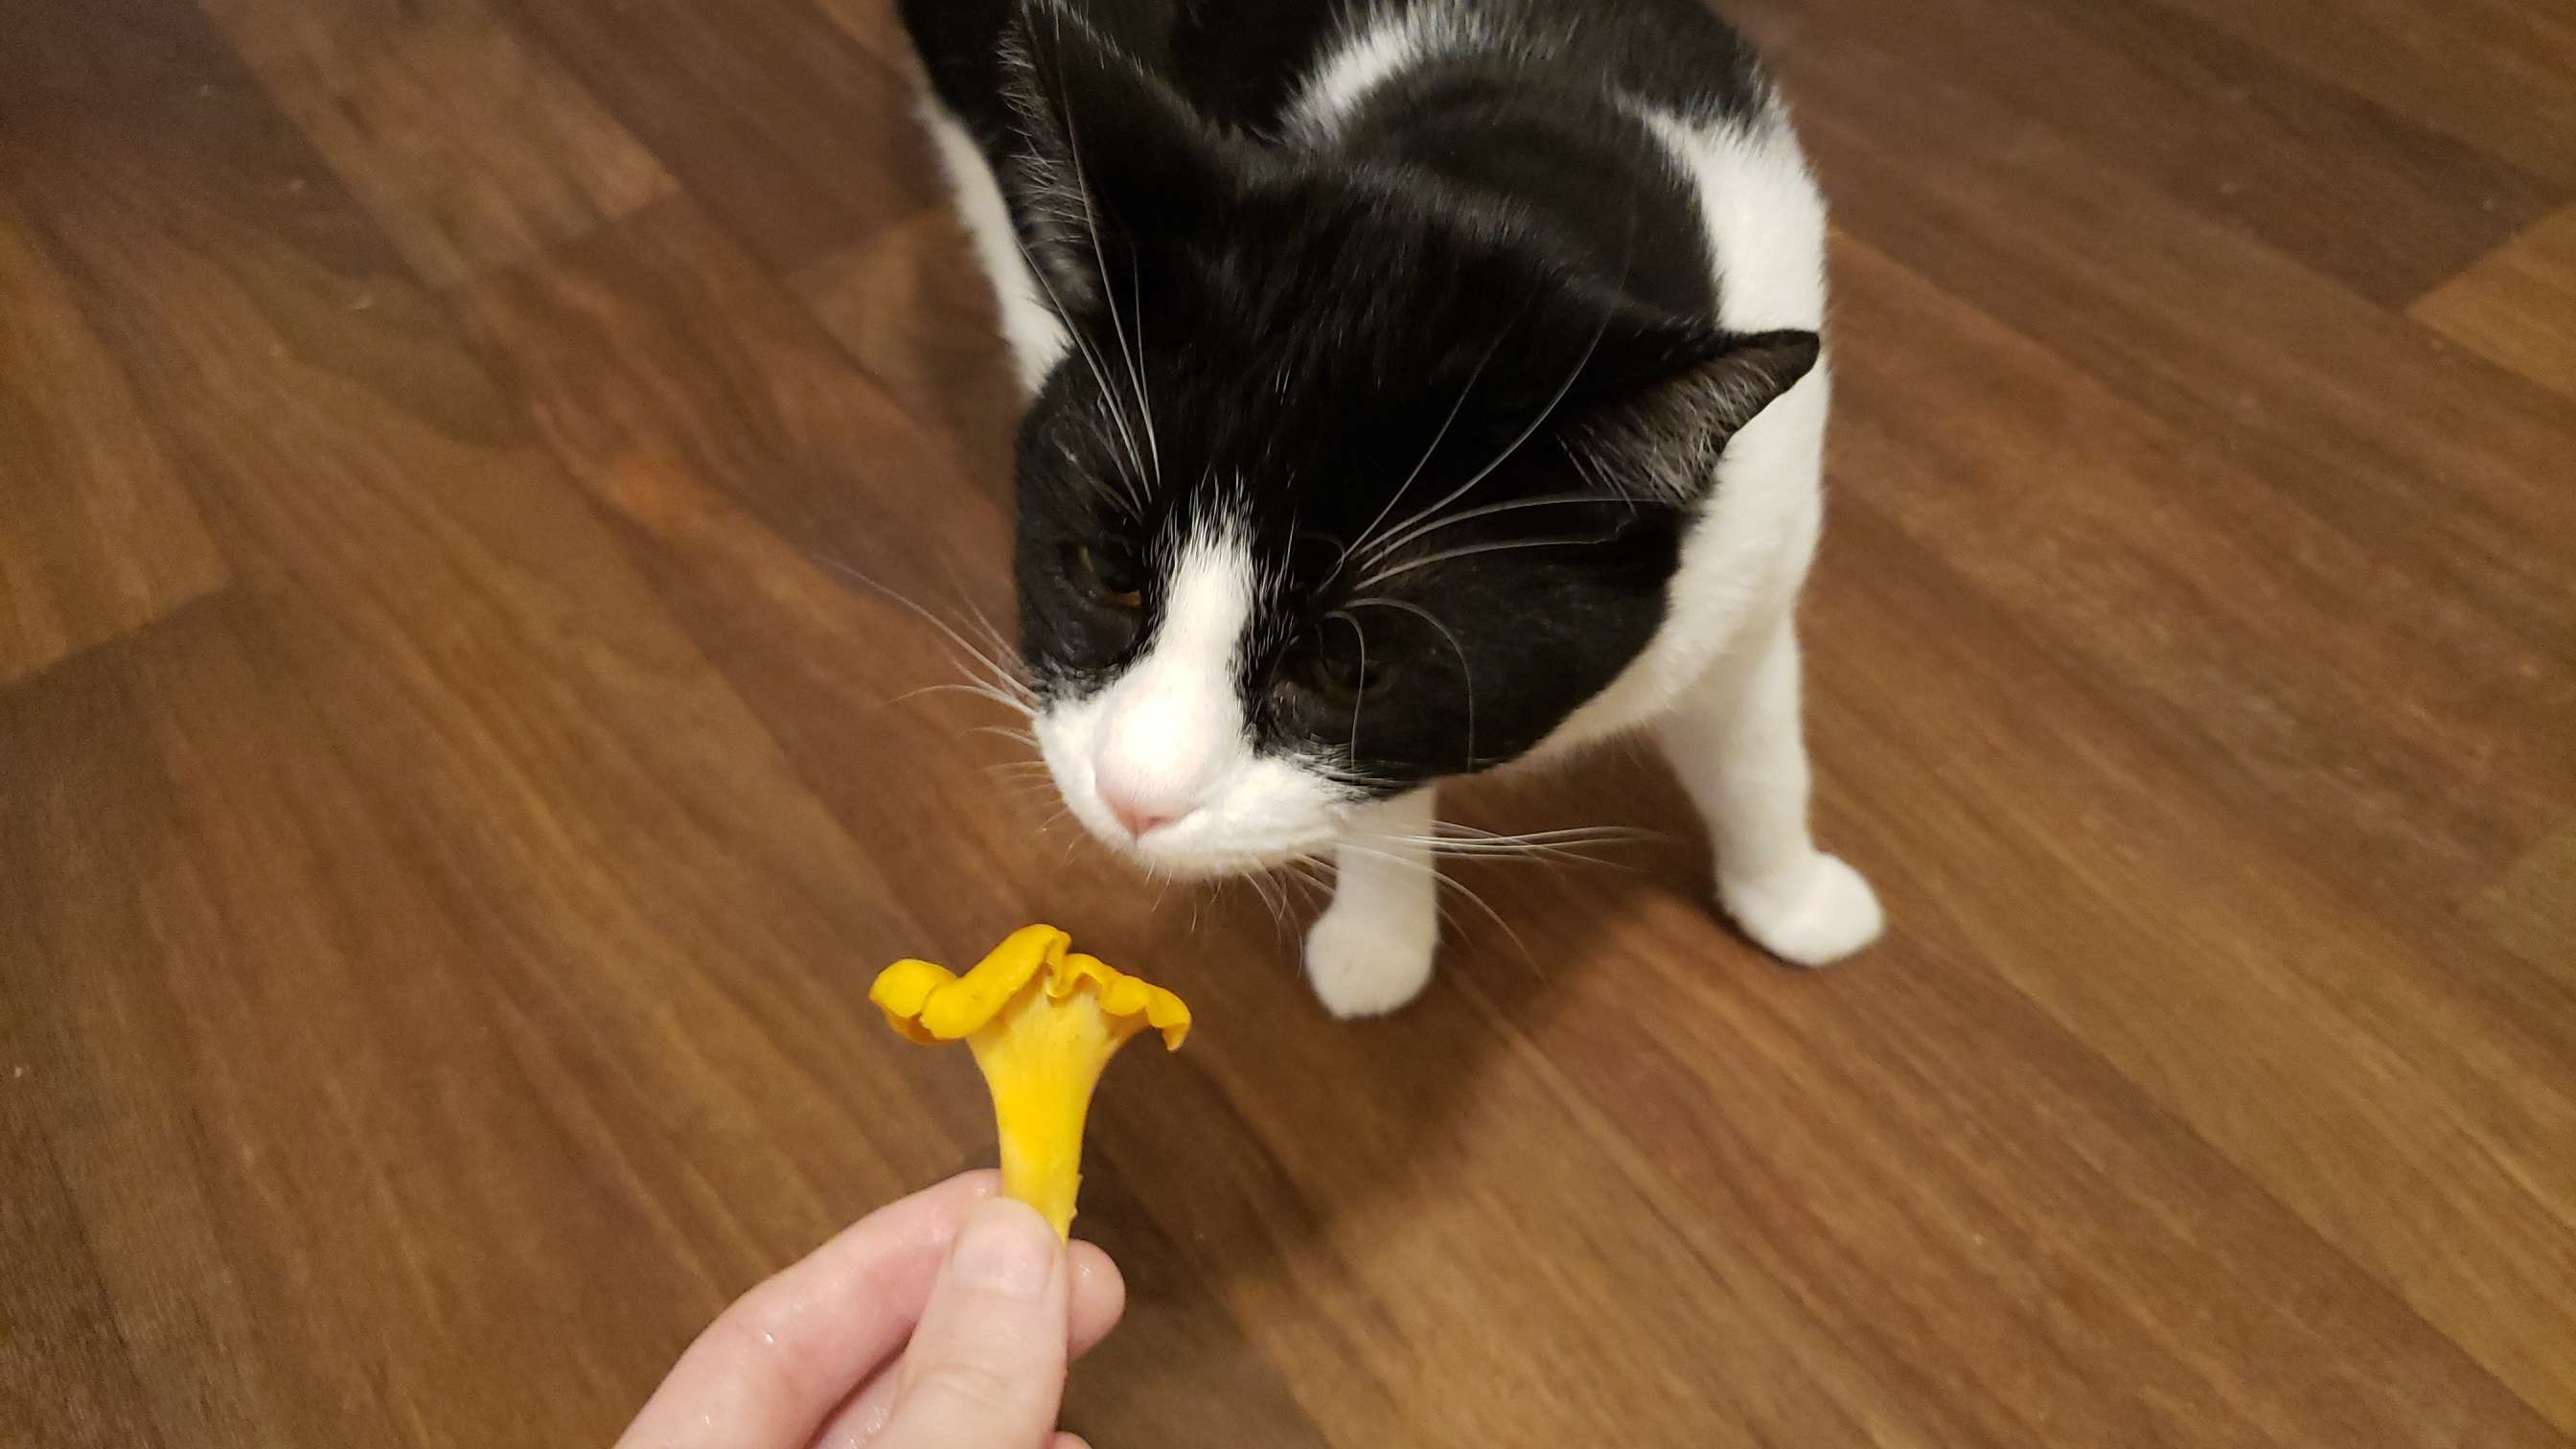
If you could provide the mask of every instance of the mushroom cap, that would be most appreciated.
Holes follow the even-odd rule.
[[[1102,1013],[1113,1021],[1159,1030],[1168,1049],[1178,1050],[1192,1022],[1188,1007],[1173,992],[1112,968],[1095,957],[1070,952],[1070,935],[1052,926],[1034,925],[1016,931],[962,977],[928,961],[904,959],[882,971],[869,992],[895,1029],[919,1044],[961,1040],[989,1026],[1043,971],[1047,996],[1060,1002],[1085,989],[1092,991]]]

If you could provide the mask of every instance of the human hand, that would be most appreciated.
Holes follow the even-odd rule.
[[[1064,1246],[1034,1209],[1000,1197],[996,1173],[968,1173],[873,1213],[800,1262],[754,1287],[715,1320],[687,1350],[618,1443],[623,1449],[1083,1449],[1075,1435],[1054,1433],[1067,1364],[1105,1337],[1124,1308],[1124,1282],[1106,1254],[1087,1242]]]

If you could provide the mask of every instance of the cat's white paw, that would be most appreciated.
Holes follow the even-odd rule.
[[[1835,856],[1818,853],[1793,869],[1754,881],[1720,881],[1720,897],[1728,913],[1753,941],[1784,961],[1807,967],[1822,967],[1856,953],[1876,940],[1885,925],[1882,909],[1869,883],[1855,870]]]
[[[1385,909],[1337,900],[1313,925],[1304,944],[1307,975],[1321,1003],[1336,1017],[1347,1020],[1387,1014],[1412,1002],[1428,984],[1437,948],[1438,924],[1435,910]]]

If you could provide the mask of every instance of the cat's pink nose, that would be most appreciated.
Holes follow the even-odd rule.
[[[1140,841],[1189,817],[1212,796],[1224,750],[1240,737],[1242,728],[1225,713],[1236,709],[1231,693],[1220,693],[1184,679],[1180,684],[1133,675],[1121,684],[1099,728],[1092,777],[1101,802],[1133,841]]]
[[[1139,839],[1156,830],[1166,827],[1179,818],[1179,814],[1167,811],[1112,793],[1104,792],[1104,800],[1113,816],[1130,835]]]

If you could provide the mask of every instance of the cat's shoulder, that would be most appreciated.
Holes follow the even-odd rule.
[[[1704,123],[1757,121],[1778,111],[1777,91],[1756,49],[1699,0],[1366,0],[1343,8],[1339,22],[1315,53],[1286,119],[1294,129],[1325,131],[1381,85],[1423,67],[1459,57],[1490,61],[1613,93],[1629,101]]]
[[[1334,134],[1378,96],[1427,71],[1462,62],[1527,75],[1551,88],[1589,94],[1639,124],[1684,181],[1708,245],[1722,324],[1740,330],[1821,326],[1824,312],[1825,205],[1776,84],[1749,42],[1697,0],[1379,0],[1350,7],[1337,35],[1321,49],[1284,117],[1289,131],[1322,138]]]

